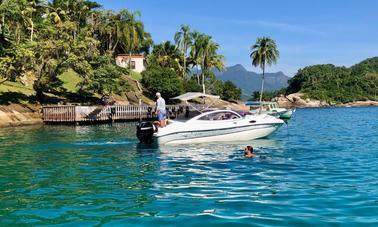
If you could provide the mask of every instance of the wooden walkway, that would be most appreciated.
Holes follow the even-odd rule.
[[[154,111],[154,107],[145,105],[136,106],[132,105],[112,105],[110,106],[44,106],[42,110],[43,114],[43,121],[46,123],[88,123],[122,121],[134,121],[142,119],[152,119],[156,117]],[[196,111],[191,107],[187,106],[175,105],[168,105],[167,108],[168,109],[167,114],[169,118],[174,118],[183,117],[193,111]]]

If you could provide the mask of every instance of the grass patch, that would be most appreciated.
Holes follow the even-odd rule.
[[[19,82],[15,82],[7,81],[0,85],[0,93],[18,93],[23,94],[27,96],[31,96],[34,95],[34,91],[32,85],[24,85]]]
[[[19,82],[15,82],[7,81],[0,85],[0,105],[5,105],[13,103],[27,103],[31,101],[31,98],[35,93],[32,87],[32,85],[27,85],[29,86],[24,85]]]
[[[138,81],[141,81],[142,77],[142,75],[140,73],[136,72],[132,72],[131,74],[131,78],[132,78]]]
[[[79,90],[78,89],[77,85],[84,80],[77,74],[77,73],[72,70],[68,70],[58,77],[63,83],[63,88],[64,88],[69,92],[75,93]]]

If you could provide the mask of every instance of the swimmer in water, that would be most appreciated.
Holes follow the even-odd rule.
[[[247,158],[252,158],[256,155],[253,154],[253,147],[251,146],[247,146],[246,148],[245,146],[244,152],[244,156]]]

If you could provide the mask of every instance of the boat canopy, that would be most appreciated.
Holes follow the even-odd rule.
[[[202,113],[209,108],[212,104],[212,103],[207,106],[202,108],[203,109],[199,109],[189,103],[188,101],[197,98],[207,98],[205,97],[216,99],[220,99],[220,96],[216,96],[203,93],[199,92],[190,92],[183,94],[179,96],[170,99],[172,99],[184,101],[193,108],[199,112]]]
[[[197,98],[204,98],[206,97],[218,99],[220,98],[220,96],[216,96],[203,93],[199,92],[190,92],[183,94],[179,96],[170,99],[174,99],[184,101],[188,101]]]

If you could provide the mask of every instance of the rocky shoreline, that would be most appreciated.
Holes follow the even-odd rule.
[[[26,126],[27,125],[42,124],[43,122],[41,112],[41,106],[39,105],[21,104],[13,104],[9,105],[6,105],[0,106],[0,127]]]
[[[280,107],[289,108],[311,108],[332,107],[359,107],[378,106],[378,101],[370,101],[372,100],[364,101],[358,101],[347,103],[339,104],[329,103],[325,101],[310,99],[302,98],[305,96],[301,93],[295,93],[287,96],[281,96],[276,98],[276,100]]]

